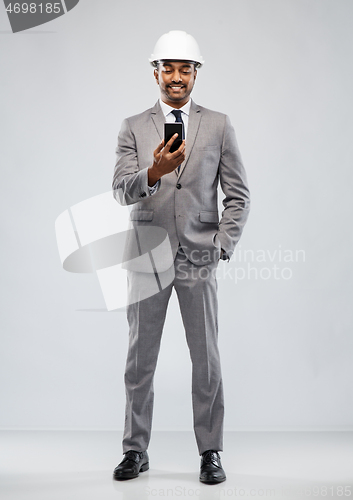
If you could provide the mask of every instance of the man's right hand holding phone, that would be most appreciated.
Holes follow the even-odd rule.
[[[185,140],[183,140],[179,148],[175,152],[171,153],[170,149],[173,143],[177,138],[179,134],[174,134],[164,147],[164,140],[160,143],[153,153],[154,159],[153,165],[148,169],[148,185],[151,187],[163,176],[171,172],[177,168],[185,159]]]

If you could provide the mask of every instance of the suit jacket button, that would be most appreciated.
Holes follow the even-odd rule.
[[[140,195],[140,197],[145,197],[146,195],[145,191],[144,193],[143,191]]]
[[[176,188],[178,189],[182,189],[180,188],[182,187],[180,183],[178,183],[177,185],[176,183]]]

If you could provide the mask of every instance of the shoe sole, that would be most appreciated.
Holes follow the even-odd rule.
[[[136,478],[138,477],[140,472],[144,472],[148,470],[149,468],[149,462],[145,463],[147,464],[142,465],[140,470],[138,474],[129,476],[121,476],[113,475],[114,479],[119,480],[127,480],[131,479]]]
[[[199,478],[200,482],[202,482],[204,484],[217,484],[225,481],[226,479],[226,477],[223,477],[225,478],[214,480],[208,480]]]

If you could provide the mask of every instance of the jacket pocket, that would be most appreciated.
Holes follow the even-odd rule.
[[[220,145],[206,145],[202,146],[198,146],[194,149],[197,149],[199,151],[216,150],[220,150]]]
[[[145,210],[147,209],[139,210],[135,210],[137,209],[130,211],[130,220],[145,221],[152,221],[154,212],[154,210]]]
[[[201,222],[212,223],[218,223],[219,221],[218,211],[203,211],[199,213],[199,218]]]

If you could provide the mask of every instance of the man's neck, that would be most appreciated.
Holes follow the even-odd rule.
[[[171,101],[166,101],[168,100],[163,99],[162,95],[160,98],[161,100],[162,101],[169,106],[175,109],[179,109],[186,105],[189,102],[190,98],[190,96],[187,100],[180,102],[176,103]]]
[[[161,106],[163,111],[166,115],[172,111],[174,109],[180,109],[182,112],[187,114],[188,116],[190,111],[192,101],[191,99],[181,108],[175,108],[169,104],[168,104],[160,99],[159,98],[160,106]]]

